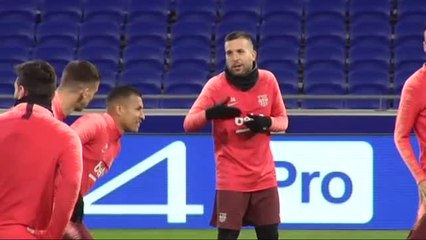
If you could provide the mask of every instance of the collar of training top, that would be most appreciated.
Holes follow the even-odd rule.
[[[34,104],[39,105],[45,108],[51,112],[53,113],[52,109],[51,108],[51,102],[47,97],[41,96],[24,96],[23,98],[19,99],[16,100],[14,106],[19,105],[17,104],[23,103]]]
[[[233,85],[239,89],[243,91],[247,91],[253,87],[256,83],[258,79],[259,75],[258,68],[256,63],[254,60],[252,69],[247,75],[243,76],[240,76],[232,74],[226,66],[225,69],[225,75],[227,80]]]

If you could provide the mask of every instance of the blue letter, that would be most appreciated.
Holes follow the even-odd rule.
[[[351,196],[353,187],[352,184],[350,177],[346,174],[342,172],[331,172],[324,177],[322,184],[322,193],[325,199],[330,202],[333,203],[342,203],[347,201]],[[332,179],[334,179],[335,178],[339,178],[343,181],[344,185],[344,192],[342,196],[340,197],[335,197],[330,194],[330,191],[329,186]]]
[[[277,168],[286,168],[288,175],[287,179],[283,181],[279,181],[278,183],[279,187],[285,187],[289,186],[295,182],[297,172],[295,166],[289,162],[285,161],[280,161],[275,163]]]
[[[310,184],[313,178],[321,177],[319,172],[307,173],[309,172],[305,172],[303,173],[302,174],[302,203],[309,203],[310,199]]]

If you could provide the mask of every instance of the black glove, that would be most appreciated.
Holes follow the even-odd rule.
[[[245,120],[244,123],[252,132],[257,132],[255,133],[261,132],[265,132],[268,130],[272,123],[271,119],[269,116],[251,115],[253,114],[247,116],[251,119],[247,120]]]
[[[75,205],[73,213],[71,217],[71,222],[76,223],[80,223],[83,221],[84,211],[84,205],[83,198],[80,193],[77,200],[77,201]]]
[[[213,119],[227,119],[236,117],[240,115],[241,113],[240,109],[239,109],[235,107],[230,107],[223,104],[219,105],[217,105],[210,108],[206,110],[206,119],[210,120]]]

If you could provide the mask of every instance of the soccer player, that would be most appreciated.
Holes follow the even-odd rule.
[[[75,60],[68,63],[63,72],[60,84],[55,94],[52,104],[53,111],[56,118],[62,121],[74,111],[80,111],[84,110],[93,98],[98,90],[100,82],[100,75],[96,66],[88,61],[82,60]]]
[[[288,120],[282,96],[276,79],[272,73],[266,70],[258,69],[256,62],[256,54],[250,35],[244,32],[232,32],[225,37],[226,65],[225,71],[211,78],[206,84],[184,120],[184,129],[188,132],[195,131],[206,125],[208,121],[213,120],[213,133],[215,149],[216,169],[216,192],[215,205],[211,223],[218,228],[218,239],[237,239],[242,225],[254,225],[258,239],[278,239],[278,226],[280,222],[279,209],[279,200],[274,162],[270,148],[270,133],[283,131],[287,128]]]
[[[79,191],[82,172],[82,149],[80,141],[77,135],[70,127],[54,118],[53,114],[50,108],[56,85],[56,74],[52,66],[44,61],[30,61],[16,66],[17,77],[14,96],[17,100],[16,105],[0,116],[0,238],[14,239],[21,238],[27,239],[46,238],[57,239],[61,237],[72,213]]]
[[[402,158],[411,172],[419,188],[419,206],[417,220],[408,238],[409,239],[426,239],[426,217],[425,213],[426,207],[426,154],[425,156],[426,145],[426,65],[424,65],[406,80],[402,90],[401,98],[398,110],[394,135],[395,144]],[[410,142],[410,136],[413,129],[420,145],[420,163],[415,155],[413,148]],[[424,40],[423,45],[425,53],[426,51],[426,29],[423,30]]]
[[[141,95],[138,90],[127,86],[120,86],[113,89],[109,94],[107,98],[107,112],[102,114],[98,113],[85,114],[74,122],[71,126],[77,133],[81,140],[83,148],[83,172],[80,195],[84,196],[89,192],[99,177],[103,176],[110,168],[121,149],[120,138],[124,132],[138,132],[140,124],[145,118],[143,108],[143,104]],[[92,239],[92,236],[83,222],[82,210],[81,215],[72,221],[67,228],[67,237],[74,239]]]

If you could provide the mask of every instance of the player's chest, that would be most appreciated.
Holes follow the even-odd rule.
[[[229,106],[237,107],[242,111],[243,115],[252,114],[250,113],[257,114],[270,114],[272,103],[272,94],[266,88],[265,90],[252,92],[251,91],[245,92],[235,91],[231,91],[223,92],[228,96],[229,96],[227,104]]]
[[[108,167],[112,164],[113,161],[116,157],[119,151],[120,146],[118,141],[111,141],[107,138],[103,138],[93,142],[87,146],[84,147],[83,156],[83,158],[92,161],[101,162],[105,163]]]

